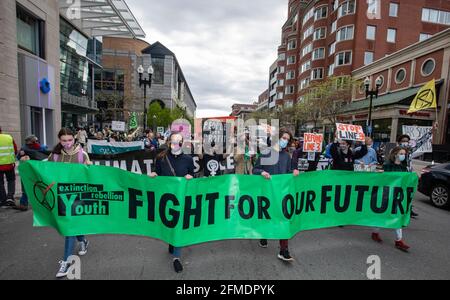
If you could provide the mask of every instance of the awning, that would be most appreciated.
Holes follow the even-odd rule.
[[[397,92],[389,93],[381,96],[376,99],[373,99],[373,108],[391,105],[395,104],[399,104],[410,105],[412,101],[422,87],[423,86],[418,86],[420,87],[411,88]],[[356,111],[367,110],[369,109],[370,99],[364,99],[366,100],[355,101],[343,108],[342,112],[344,113]],[[437,92],[443,81],[443,80],[436,81],[436,88]]]
[[[139,24],[124,0],[79,0],[75,1],[59,0],[60,10],[61,15],[84,31],[87,34],[94,37],[109,36],[140,38],[145,38],[145,33]]]

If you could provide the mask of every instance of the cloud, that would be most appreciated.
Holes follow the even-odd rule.
[[[257,100],[258,96],[267,88],[269,67],[277,57],[277,47],[280,43],[281,33],[281,27],[286,18],[287,10],[287,0],[141,0],[127,0],[127,3],[147,34],[146,40],[151,43],[159,41],[175,53],[198,106],[197,117],[225,115],[230,114],[232,103],[250,103]]]

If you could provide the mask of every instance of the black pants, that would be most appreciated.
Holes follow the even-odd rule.
[[[0,203],[4,202],[8,199],[14,199],[15,191],[15,169],[13,168],[12,170],[8,171],[0,171]],[[4,178],[6,175],[7,185],[7,191],[6,193],[4,182]]]

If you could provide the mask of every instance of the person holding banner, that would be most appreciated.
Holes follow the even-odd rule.
[[[150,178],[156,178],[157,176],[176,177],[183,177],[189,180],[194,179],[194,165],[192,157],[183,153],[183,136],[179,133],[173,132],[168,139],[168,147],[156,156],[156,170],[150,174]],[[180,273],[183,271],[183,266],[180,259],[182,247],[180,248],[169,245],[169,253],[173,255],[173,264],[175,272]]]
[[[70,129],[64,128],[58,133],[59,143],[53,150],[48,159],[51,162],[72,163],[76,163],[90,165],[92,164],[87,153],[83,150],[81,146],[75,143],[75,135]],[[83,256],[87,254],[89,243],[85,236],[78,236],[74,237],[65,237],[65,247],[63,260],[59,262],[61,267],[56,275],[57,278],[62,278],[67,276],[70,265],[68,259],[73,253],[76,241],[80,242],[80,249],[78,253],[79,256]]]
[[[330,152],[333,160],[331,169],[333,170],[354,171],[354,165],[355,161],[364,157],[368,153],[367,146],[364,140],[360,149],[353,151],[351,148],[352,142],[348,140],[338,140],[330,147]]]
[[[293,170],[291,166],[291,158],[287,151],[286,151],[290,140],[293,136],[286,130],[280,130],[279,138],[280,136],[279,144],[271,148],[268,153],[263,154],[258,158],[255,166],[253,170],[253,175],[260,175],[269,180],[270,180],[272,175],[287,174],[293,172],[293,176],[298,176],[299,172],[297,169]],[[290,262],[294,261],[289,252],[288,245],[288,240],[280,240],[280,251],[278,255],[279,259],[286,262]],[[274,157],[274,156],[279,158],[273,165],[268,165],[262,164],[262,159],[269,159],[269,157]],[[267,248],[268,244],[267,239],[260,239],[259,245],[264,248]],[[279,152],[274,154],[274,151]]]
[[[404,163],[407,158],[407,150],[399,146],[398,146],[393,149],[389,155],[389,159],[383,166],[383,172],[408,172],[407,168]],[[395,243],[395,247],[400,250],[404,252],[408,252],[409,246],[403,242],[403,232],[401,228],[395,230],[396,238]],[[375,242],[382,243],[382,240],[380,236],[380,232],[379,228],[375,228],[372,234],[372,238]]]

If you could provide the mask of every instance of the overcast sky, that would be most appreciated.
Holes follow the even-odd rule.
[[[281,27],[286,20],[288,0],[126,0],[127,3],[147,35],[146,39],[150,44],[159,41],[175,53],[198,106],[197,117],[225,116],[230,114],[232,103],[250,103],[256,100],[268,85],[269,67],[277,57],[277,47],[280,43]]]

